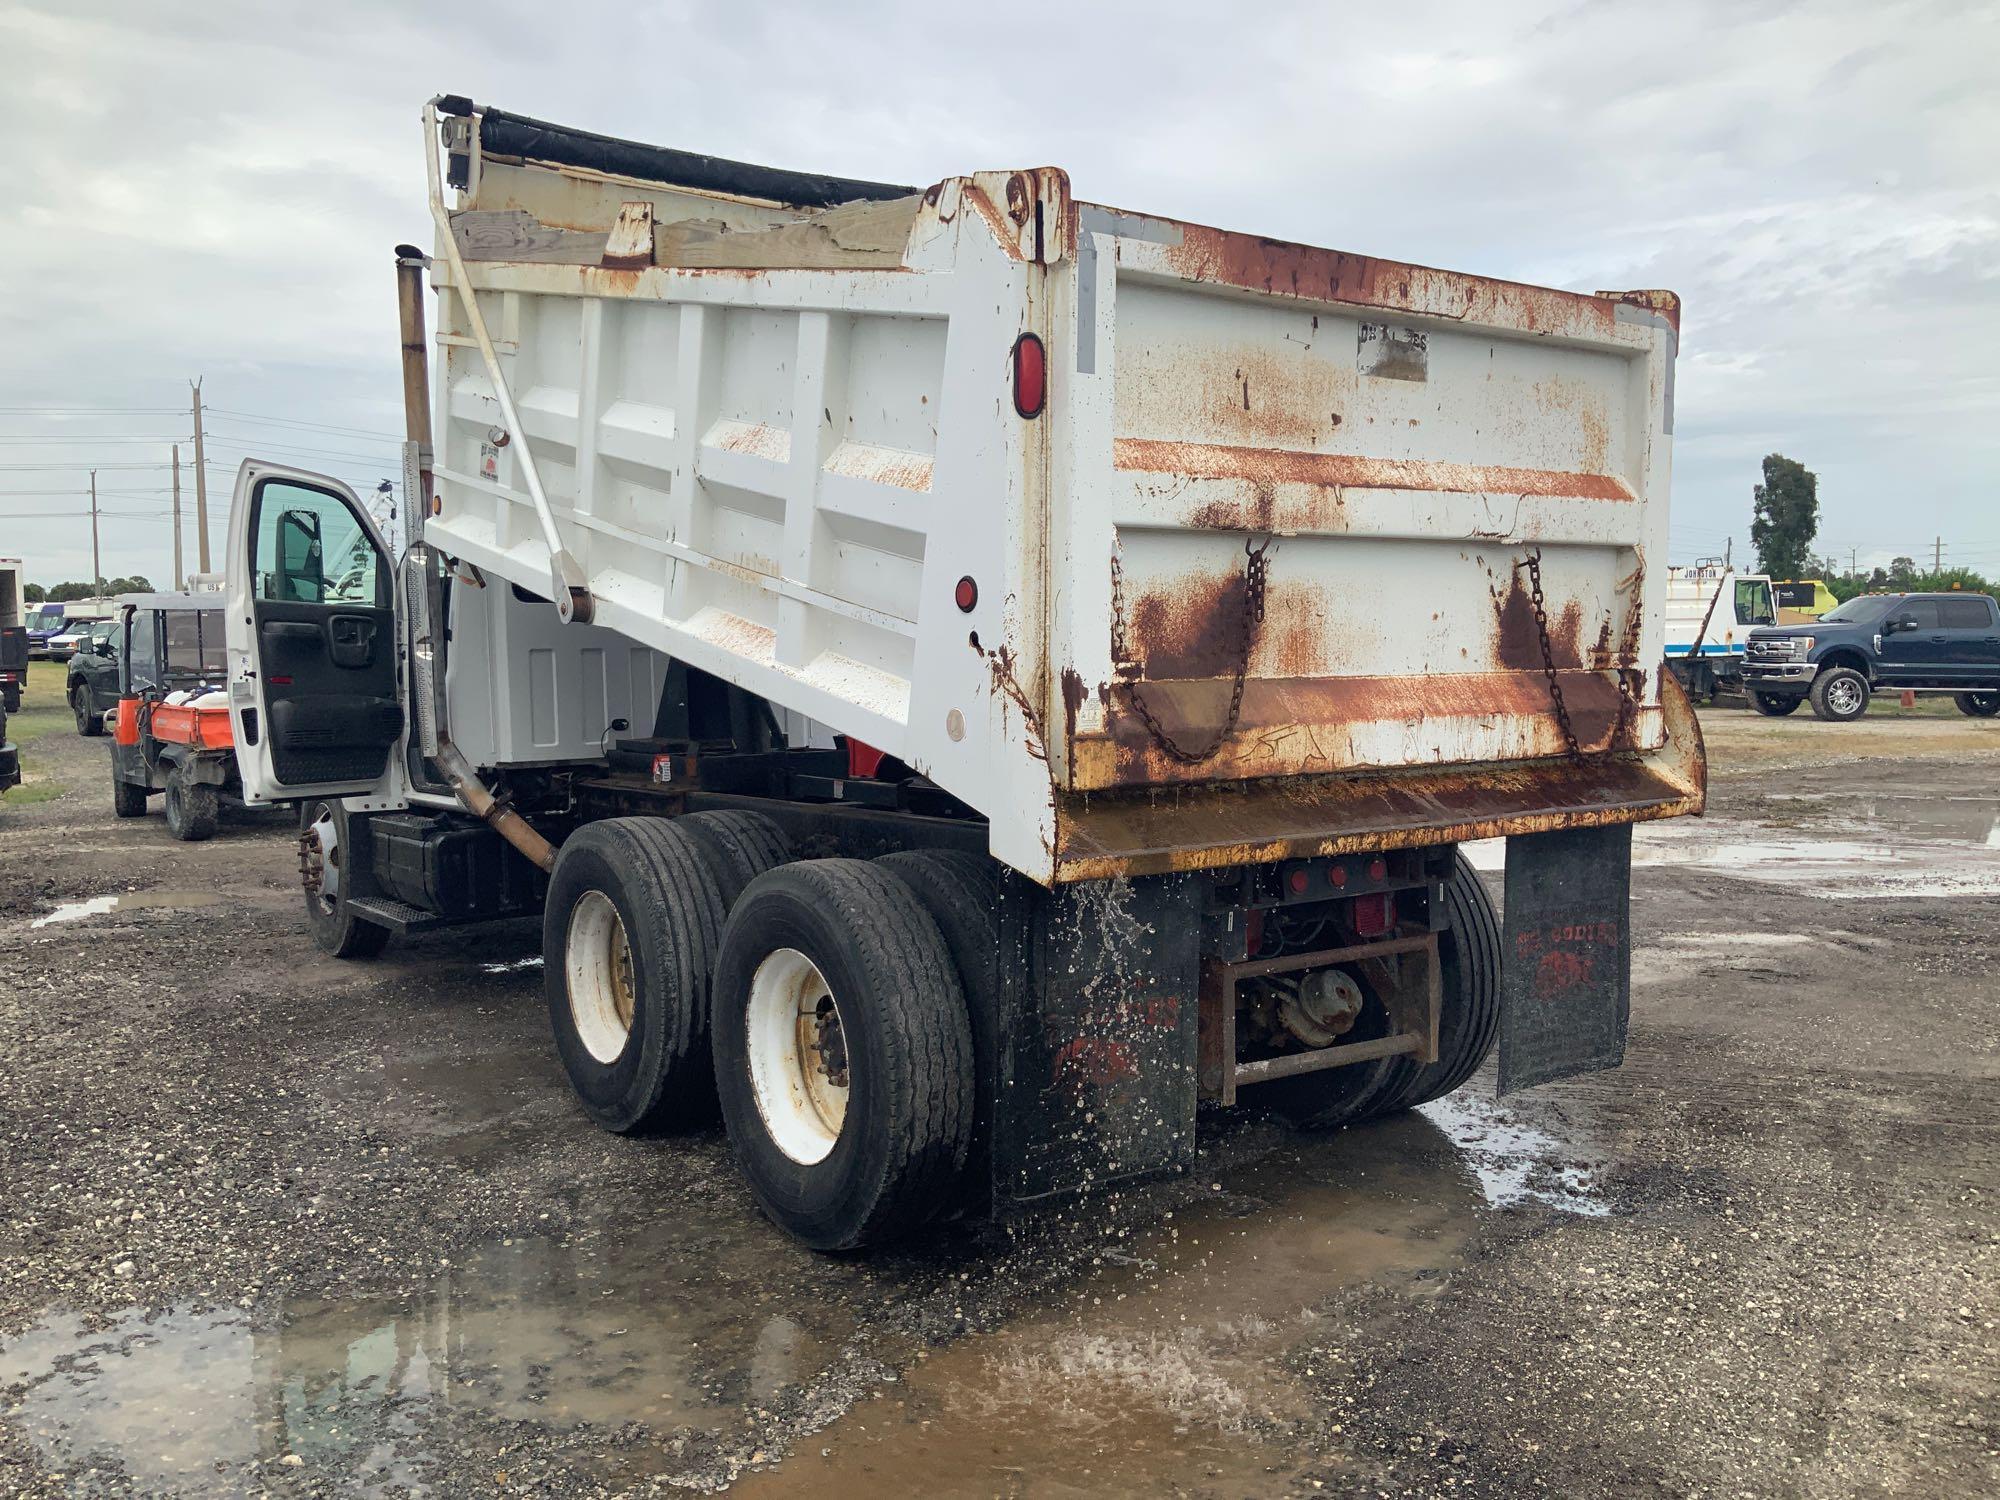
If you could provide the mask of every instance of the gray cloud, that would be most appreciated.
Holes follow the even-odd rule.
[[[1668,286],[1686,298],[1674,503],[1676,556],[1747,546],[1749,489],[1765,451],[1787,451],[1821,474],[1824,545],[1884,559],[1942,532],[1956,556],[2000,570],[2000,525],[1986,503],[2000,457],[2000,384],[1987,353],[2000,337],[2000,202],[1991,143],[2000,139],[2000,10],[1942,3],[1343,7],[1270,3],[1249,14],[1167,5],[970,8],[930,4],[303,6],[242,3],[41,5],[12,0],[0,26],[0,404],[173,409],[66,421],[62,431],[163,439],[185,432],[186,377],[201,372],[214,407],[377,432],[381,441],[214,416],[216,487],[261,435],[362,483],[393,471],[398,409],[389,247],[427,235],[417,108],[441,88],[604,131],[760,160],[919,183],[982,166],[1062,164],[1084,197],[1341,248],[1574,288]],[[89,564],[83,522],[15,519],[76,505],[76,473],[0,467],[0,552],[29,557],[33,577],[82,576]],[[106,528],[106,570],[166,573],[165,469],[104,469],[99,481],[131,515]],[[47,445],[0,441],[0,464],[165,462],[164,442]],[[0,413],[0,435],[49,435],[56,422]]]

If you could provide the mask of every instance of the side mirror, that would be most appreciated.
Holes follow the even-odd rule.
[[[1892,631],[1912,631],[1918,629],[1918,623],[1914,616],[1907,615],[1893,620],[1890,627]]]

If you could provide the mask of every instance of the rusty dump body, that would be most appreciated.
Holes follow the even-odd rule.
[[[1701,808],[1705,778],[1698,728],[1660,667],[1678,303],[1672,293],[1553,291],[1079,203],[1059,169],[973,173],[920,190],[790,174],[588,138],[511,117],[499,132],[475,118],[445,127],[454,187],[431,276],[440,293],[436,544],[544,597],[571,595],[590,620],[895,756],[988,818],[993,855],[1042,884],[1674,816]],[[514,390],[524,444],[495,445],[497,370]],[[1022,339],[1039,341],[1045,399],[1023,406]],[[489,355],[464,314],[469,293],[494,329]]]
[[[1055,855],[1059,879],[1217,866],[1659,818],[1701,809],[1706,777],[1698,726],[1660,662],[1664,547],[1679,303],[1670,293],[1576,294],[1461,275],[1083,205],[1078,207],[1076,377],[1086,388],[1055,441],[1054,534],[1076,588],[1056,598],[1053,651],[1064,654]]]

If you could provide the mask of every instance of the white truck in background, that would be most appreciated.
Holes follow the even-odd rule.
[[[1776,623],[1772,582],[1766,574],[1738,573],[1722,561],[1710,560],[1691,565],[1668,568],[1663,644],[1668,665],[1691,695],[1712,701],[1720,691],[1742,692],[1742,672],[1750,629]]]
[[[413,545],[398,564],[351,490],[283,464],[245,463],[229,522],[229,688],[246,801],[299,801],[307,921],[326,952],[359,957],[400,931],[539,912],[555,1048],[587,1113],[615,1132],[672,1126],[720,1106],[746,1179],[775,1222],[822,1249],[880,1243],[952,1209],[1008,1210],[1187,1166],[1199,1101],[1264,1103],[1321,1126],[1397,1111],[1461,1086],[1498,1043],[1503,1089],[1619,1062],[1629,997],[1629,825],[1701,809],[1706,767],[1688,700],[1660,669],[1677,305],[1671,293],[1566,293],[1295,245],[1079,202],[1058,169],[982,172],[915,188],[786,172],[603,137],[441,96],[425,109],[435,246],[398,249]],[[1505,929],[1457,842],[1509,836]]]

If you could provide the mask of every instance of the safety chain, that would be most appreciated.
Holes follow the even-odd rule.
[[[1640,647],[1645,560],[1641,553],[1631,578],[1632,595],[1620,654],[1627,660],[1636,661]],[[1634,687],[1636,667],[1629,669],[1622,664],[1613,666],[1621,699],[1612,741],[1614,747],[1630,727],[1640,707]]]
[[[1530,598],[1538,633],[1548,690],[1556,718],[1563,735],[1569,757],[1574,761],[1581,762],[1583,755],[1569,715],[1553,658],[1540,571],[1541,552],[1537,549],[1526,555],[1524,562],[1515,566],[1526,568],[1529,576]]]
[[[1172,759],[1183,764],[1197,764],[1211,759],[1229,738],[1239,722],[1256,630],[1264,619],[1267,564],[1266,555],[1272,539],[1267,535],[1260,539],[1245,539],[1246,564],[1242,611],[1237,622],[1238,653],[1228,711],[1224,722],[1202,749],[1190,749],[1180,744],[1165,728],[1145,700],[1135,679],[1124,684],[1128,702],[1162,750]],[[1112,598],[1115,653],[1121,663],[1131,659],[1127,643],[1122,570],[1115,554],[1112,561]]]

